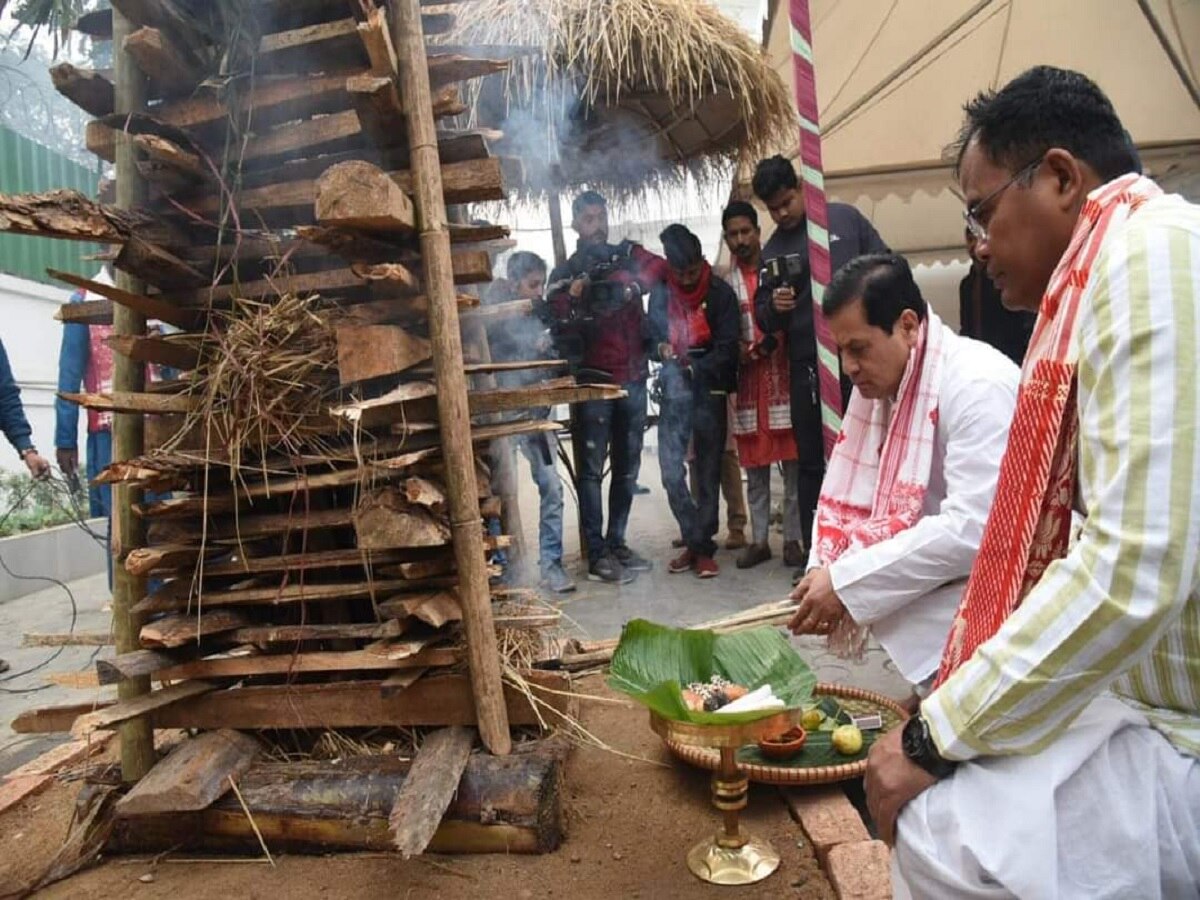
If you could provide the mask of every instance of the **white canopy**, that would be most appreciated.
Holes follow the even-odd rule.
[[[1198,0],[818,0],[811,1],[827,189],[831,198],[856,205],[872,219],[888,243],[918,264],[963,257],[961,203],[949,190],[953,177],[942,154],[961,126],[963,103],[981,90],[998,87],[1032,65],[1049,64],[1083,71],[1106,91],[1141,152],[1147,170],[1167,188],[1200,200],[1200,8]],[[771,63],[791,87],[791,57],[786,0],[774,0],[767,49]],[[779,152],[795,155],[795,143]]]

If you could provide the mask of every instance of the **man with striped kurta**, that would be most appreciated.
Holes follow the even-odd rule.
[[[872,747],[866,786],[869,806],[883,836],[894,843],[898,897],[1195,897],[1200,876],[1200,392],[1195,371],[1200,335],[1200,208],[1142,178],[1136,153],[1109,100],[1081,74],[1041,66],[967,104],[957,170],[980,255],[1008,307],[1039,310],[995,501],[934,689],[911,722]]]

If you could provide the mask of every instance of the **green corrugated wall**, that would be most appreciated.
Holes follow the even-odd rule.
[[[0,125],[0,195],[39,192],[62,188],[73,188],[90,197],[94,197],[99,174]],[[33,280],[50,283],[45,269],[54,268],[92,277],[98,263],[82,261],[82,256],[97,252],[96,244],[5,234],[0,233],[0,271]]]

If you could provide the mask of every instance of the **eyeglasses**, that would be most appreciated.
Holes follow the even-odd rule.
[[[980,211],[1001,195],[1009,187],[1036,171],[1044,159],[1044,154],[1020,169],[1005,183],[982,199],[967,207],[963,214],[967,229],[978,242],[983,243],[988,241],[987,227],[979,218]]]

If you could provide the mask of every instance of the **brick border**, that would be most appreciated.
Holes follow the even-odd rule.
[[[892,897],[890,870],[890,850],[883,842],[872,839],[858,811],[839,786],[783,789],[782,794],[791,814],[812,846],[821,867],[832,885],[839,900],[887,900]]]

